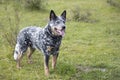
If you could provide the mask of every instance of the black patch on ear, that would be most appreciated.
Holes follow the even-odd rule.
[[[51,10],[50,13],[50,18],[49,16],[51,22],[52,19],[53,20],[55,20],[57,17],[53,10]]]
[[[66,19],[66,11],[65,9],[61,15],[61,16],[65,21]]]

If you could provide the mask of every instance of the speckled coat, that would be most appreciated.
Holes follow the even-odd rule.
[[[50,20],[46,26],[44,27],[46,28],[42,28],[34,26],[27,27],[21,30],[19,33],[17,37],[17,41],[14,52],[14,58],[17,62],[17,68],[20,68],[20,63],[22,56],[29,46],[30,50],[30,51],[28,55],[28,59],[30,62],[30,58],[35,49],[41,50],[44,55],[44,61],[45,75],[48,75],[49,73],[49,67],[48,65],[49,61],[49,57],[52,53],[53,57],[52,61],[52,65],[53,69],[55,67],[57,58],[59,53],[59,49],[61,42],[63,35],[64,37],[66,26],[65,27],[66,15],[66,11],[62,11],[64,12],[60,15],[62,16],[56,16],[56,15],[53,10],[51,10],[49,20],[50,18]]]
[[[51,31],[49,29],[50,26],[48,24],[45,28],[35,27],[31,27],[33,26],[25,28],[22,30],[20,32],[17,38],[17,46],[20,46],[15,48],[20,48],[22,54],[23,53],[24,53],[28,47],[32,47],[30,48],[41,50],[44,54],[45,55],[56,54],[58,53],[61,42],[62,36],[56,36],[52,35]]]

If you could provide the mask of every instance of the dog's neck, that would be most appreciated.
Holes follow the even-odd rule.
[[[57,36],[53,34],[51,30],[50,25],[47,24],[44,30],[46,35],[48,36],[46,37],[51,37],[53,39],[62,39],[62,36]]]

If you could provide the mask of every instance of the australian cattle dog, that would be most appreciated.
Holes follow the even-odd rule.
[[[35,50],[36,49],[41,50],[44,55],[44,63],[45,75],[49,75],[49,58],[51,54],[52,56],[52,68],[54,69],[56,65],[58,54],[59,56],[59,50],[61,43],[62,38],[65,34],[66,24],[65,26],[66,18],[66,10],[64,10],[62,14],[60,16],[56,16],[56,15],[52,9],[50,12],[49,21],[47,25],[46,24],[45,28],[42,28],[34,26],[30,26],[25,28],[20,31],[17,37],[16,46],[15,45],[14,56],[15,61],[16,59],[17,64],[17,68],[21,68],[20,65],[21,60],[24,54],[29,47],[29,53],[27,55],[29,64],[30,62],[31,64],[31,56]]]

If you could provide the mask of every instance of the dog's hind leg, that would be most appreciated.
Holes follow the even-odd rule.
[[[28,63],[32,63],[31,57],[33,53],[35,50],[34,48],[29,47],[27,55],[28,59]]]
[[[21,69],[20,68],[22,67],[20,65],[22,57],[23,57],[23,53],[27,50],[27,47],[25,46],[21,46],[20,44],[16,44],[14,54],[14,59],[16,60],[17,66],[16,64],[17,68]]]
[[[21,65],[20,65],[22,57],[23,57],[23,54],[22,53],[18,53],[18,56],[16,62],[17,60],[17,65],[15,66],[19,69],[21,69]]]
[[[55,69],[57,61],[58,54],[54,55],[52,55],[52,69]]]
[[[17,49],[14,53],[14,59],[15,59],[17,64],[16,67],[20,69],[21,67],[20,62],[21,64],[21,60],[23,56],[23,54],[19,49],[17,52]]]

